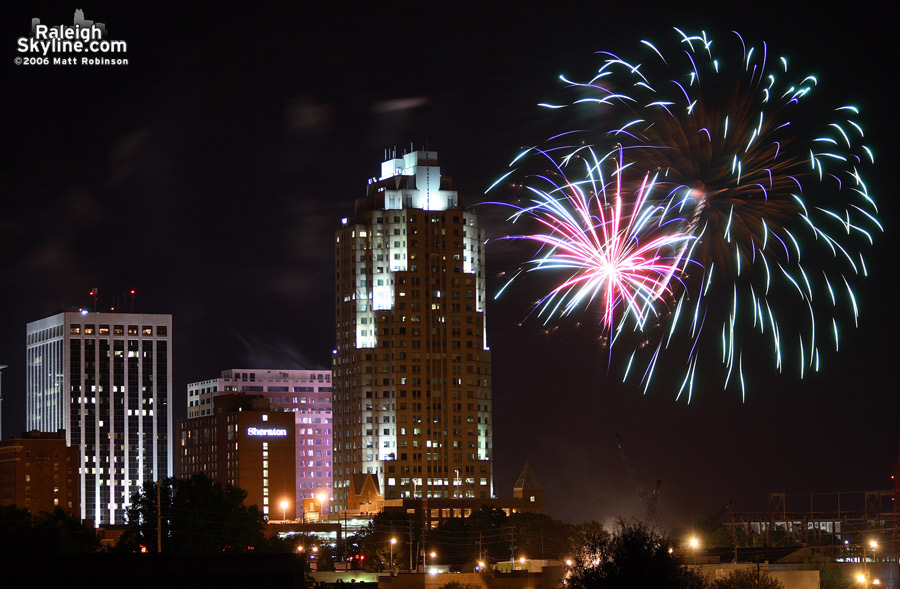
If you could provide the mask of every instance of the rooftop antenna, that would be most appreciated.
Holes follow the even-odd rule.
[[[99,293],[99,288],[97,287],[93,287],[90,292],[90,296],[92,297],[93,303],[93,311],[97,313],[97,308]]]
[[[130,309],[128,309],[129,312],[134,313],[135,311],[135,301],[136,293],[135,289],[130,289],[127,294],[127,296],[130,300]]]

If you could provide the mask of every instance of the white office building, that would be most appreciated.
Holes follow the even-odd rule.
[[[97,524],[125,524],[125,511],[133,495],[141,490],[143,483],[174,475],[171,434],[172,430],[172,315],[113,313],[89,313],[84,310],[61,313],[27,324],[26,429],[50,432],[65,428],[68,446],[80,448],[81,517]]]

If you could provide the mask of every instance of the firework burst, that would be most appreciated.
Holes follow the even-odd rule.
[[[645,390],[660,358],[668,356],[687,368],[677,392],[691,397],[701,355],[710,355],[709,339],[715,341],[724,374],[724,387],[734,384],[746,393],[744,349],[768,347],[766,363],[777,373],[794,366],[801,376],[819,369],[824,349],[838,350],[840,327],[857,324],[858,308],[854,288],[866,273],[863,251],[873,243],[873,236],[882,230],[874,204],[862,176],[874,161],[854,106],[842,106],[823,116],[812,101],[819,81],[813,75],[793,76],[784,57],[775,57],[766,44],[750,46],[735,32],[720,47],[708,34],[690,35],[676,29],[673,49],[642,40],[642,57],[628,61],[612,53],[600,52],[602,63],[594,79],[581,83],[562,78],[578,95],[570,104],[541,106],[591,108],[592,121],[615,121],[596,130],[577,132],[582,142],[601,151],[620,145],[624,164],[654,174],[656,199],[643,205],[657,211],[660,219],[679,221],[658,223],[684,238],[669,264],[683,273],[657,300],[656,307],[666,306],[665,331],[647,356],[634,352],[626,364],[625,374],[640,374]],[[634,370],[644,360],[644,371]],[[571,147],[572,154],[585,148]]]
[[[641,332],[657,313],[657,306],[665,295],[671,295],[670,282],[678,280],[680,258],[677,254],[692,238],[683,234],[676,226],[682,219],[666,217],[664,206],[650,202],[655,180],[648,174],[643,175],[636,190],[626,195],[622,187],[625,171],[615,152],[600,156],[589,147],[572,151],[560,162],[555,161],[549,152],[535,148],[528,152],[550,164],[550,172],[529,177],[525,202],[509,217],[514,223],[528,219],[537,224],[538,232],[509,237],[537,244],[537,253],[500,291],[525,273],[536,271],[550,273],[561,278],[555,287],[535,304],[535,312],[547,322],[597,303],[600,308],[600,322],[607,332],[619,333],[627,324]]]

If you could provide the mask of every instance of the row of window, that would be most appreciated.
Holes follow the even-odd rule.
[[[110,335],[110,325],[102,325],[86,324],[83,327],[83,335]],[[151,336],[154,334],[154,326],[142,326],[139,331],[138,325],[129,325],[127,328],[127,335],[134,336],[138,335]],[[121,336],[126,334],[126,327],[122,325],[112,325],[112,335],[117,335]],[[82,334],[82,326],[79,324],[71,324],[69,330],[71,335],[78,335]],[[155,332],[157,337],[167,337],[167,326],[155,326]]]

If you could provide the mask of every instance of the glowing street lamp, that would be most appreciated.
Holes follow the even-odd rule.
[[[863,545],[863,558],[862,558],[864,569],[863,573],[857,574],[857,582],[864,584],[864,587],[868,588],[869,584],[870,572],[869,572],[866,558],[866,550]],[[873,552],[873,564],[875,561],[876,555],[876,551],[878,547],[878,542],[874,539],[869,542],[869,546]],[[876,579],[871,583],[874,585],[880,585],[880,580]]]
[[[288,506],[288,501],[283,499],[280,503],[283,512],[283,516],[282,521],[285,522],[286,520],[286,509]]]
[[[324,493],[320,493],[315,497],[318,499],[319,503],[319,510],[320,518],[322,517],[323,511],[323,507],[328,498],[327,494],[323,492]]]
[[[396,538],[391,538],[390,541],[390,567],[392,571],[394,569],[393,558],[393,550],[394,546],[397,542]]]

